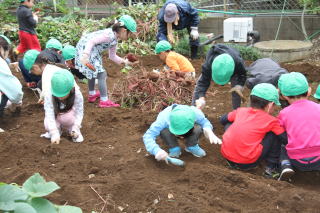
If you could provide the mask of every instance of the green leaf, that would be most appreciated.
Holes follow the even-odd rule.
[[[71,206],[65,205],[67,206],[58,206],[58,213],[82,213],[82,210],[81,209],[77,207]]]
[[[44,178],[38,173],[36,173],[27,180],[25,182],[23,185],[23,189],[32,197],[41,197],[46,196],[60,188],[55,182],[46,182]]]
[[[3,185],[1,186],[0,187],[0,210],[8,211],[13,210],[14,210],[15,206],[15,205],[14,201],[21,200],[26,200],[28,196],[25,192],[16,186],[10,185]]]
[[[33,198],[29,203],[36,211],[38,213],[58,213],[56,209],[53,204],[49,201],[43,198]]]
[[[14,213],[37,213],[36,211],[30,204],[21,202],[22,203],[18,202],[20,203],[15,203],[15,206]]]

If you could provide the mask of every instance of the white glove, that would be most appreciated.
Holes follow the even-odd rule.
[[[199,109],[203,109],[206,103],[205,98],[203,97],[201,97],[195,101],[197,109],[198,108]]]
[[[37,23],[38,23],[38,19],[39,19],[37,15],[35,14],[33,14],[33,18],[36,22]]]
[[[87,66],[87,65],[89,62],[89,55],[87,53],[83,53],[80,59],[80,61],[83,65]]]
[[[54,144],[59,144],[60,142],[60,135],[56,134],[58,135],[55,135],[51,136],[51,143]]]
[[[155,158],[157,161],[165,160],[165,162],[168,156],[168,153],[165,151],[161,149],[156,153]]]
[[[203,131],[205,136],[210,142],[211,144],[215,143],[213,144],[222,144],[221,138],[220,140],[213,132],[210,128],[203,128]]]
[[[84,139],[80,131],[80,129],[78,125],[74,125],[72,128],[71,134],[70,134],[72,138],[73,142],[77,142],[78,143],[83,142]]]
[[[190,35],[193,40],[197,40],[199,38],[198,27],[191,27],[191,31]]]

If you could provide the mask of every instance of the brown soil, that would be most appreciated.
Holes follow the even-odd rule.
[[[243,172],[229,169],[220,154],[218,145],[211,145],[202,137],[201,146],[207,151],[207,156],[201,160],[183,152],[182,158],[187,164],[185,168],[179,168],[157,161],[151,156],[146,153],[142,139],[144,133],[157,116],[156,112],[142,112],[136,109],[100,109],[94,104],[85,103],[85,113],[82,130],[85,140],[82,144],[72,143],[69,138],[63,137],[60,145],[51,145],[49,141],[38,136],[44,132],[43,121],[44,115],[42,107],[36,104],[37,99],[31,90],[24,89],[25,94],[22,114],[18,117],[12,117],[8,112],[0,126],[7,131],[0,134],[0,181],[22,184],[25,180],[35,172],[39,172],[48,180],[56,181],[62,188],[49,197],[54,203],[80,206],[84,211],[89,213],[93,210],[100,212],[102,204],[98,196],[91,188],[92,186],[108,203],[104,212],[122,212],[272,212],[316,212],[320,207],[320,177],[319,173],[299,173],[295,175],[291,183],[275,181],[262,177],[262,168],[247,172]],[[223,87],[212,84],[207,97],[208,103],[205,112],[208,117],[216,127],[216,132],[220,137],[223,133],[222,126],[218,124],[218,117],[231,110],[231,99],[228,93],[230,86]],[[299,71],[305,73],[311,82],[315,82],[319,82],[319,67],[304,63],[283,65],[291,71]],[[112,84],[125,75],[119,72],[120,68],[111,62],[107,63],[109,89],[112,89]],[[160,67],[161,63],[155,55],[141,58],[142,65],[150,70],[156,67]],[[194,64],[199,75],[202,60],[195,60]],[[85,97],[87,97],[87,85],[80,85]],[[173,198],[168,198],[168,193],[173,194]],[[94,174],[94,178],[89,178],[89,174]]]

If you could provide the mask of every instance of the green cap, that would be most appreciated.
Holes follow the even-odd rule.
[[[317,88],[316,93],[315,92],[314,96],[316,99],[320,99],[320,84]]]
[[[213,60],[211,68],[212,68],[212,80],[216,83],[220,85],[224,85],[229,82],[231,77],[234,72],[235,64],[233,58],[228,54],[225,53],[218,56]]]
[[[159,41],[156,45],[155,49],[155,53],[158,54],[165,51],[169,50],[173,49],[172,48],[171,44],[167,41],[165,40],[161,40],[163,41]]]
[[[169,123],[169,128],[170,132],[176,135],[182,135],[186,133],[194,126],[196,117],[195,113],[190,106],[182,105],[178,105],[172,110],[169,116],[170,124]]]
[[[58,97],[63,97],[69,94],[71,90],[74,86],[74,76],[68,70],[64,69],[58,69],[53,75],[51,79],[51,91],[53,96]]]
[[[120,17],[119,21],[122,22],[123,22],[124,26],[130,31],[133,32],[137,32],[136,29],[137,29],[137,25],[136,22],[131,16],[127,15],[124,15]]]
[[[0,37],[4,38],[7,42],[10,46],[11,44],[11,42],[9,38],[4,35],[0,35]]]
[[[23,58],[23,64],[26,69],[30,71],[35,62],[37,58],[40,53],[39,51],[35,50],[28,50],[25,54]]]
[[[61,51],[62,50],[62,46],[61,42],[54,38],[51,38],[51,39],[47,41],[45,49],[46,48],[53,48]]]
[[[25,2],[25,0],[19,0],[20,3]]]
[[[282,95],[287,96],[294,96],[303,94],[307,92],[309,88],[308,82],[306,78],[303,74],[296,72],[292,72],[290,73],[281,75],[278,81],[278,88],[279,88]]]
[[[273,85],[269,83],[261,83],[254,86],[254,87],[251,92],[251,96],[252,95],[259,97],[268,101],[273,102],[277,105],[281,105],[279,101],[279,93],[276,87]]]
[[[62,50],[62,55],[64,60],[67,61],[75,58],[76,50],[76,48],[74,46],[70,45],[66,45]]]

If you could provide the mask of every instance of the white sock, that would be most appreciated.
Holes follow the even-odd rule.
[[[96,91],[94,89],[93,91],[89,91],[89,95],[95,95],[96,93]]]
[[[107,101],[108,99],[108,97],[100,97],[100,100],[103,101]]]

